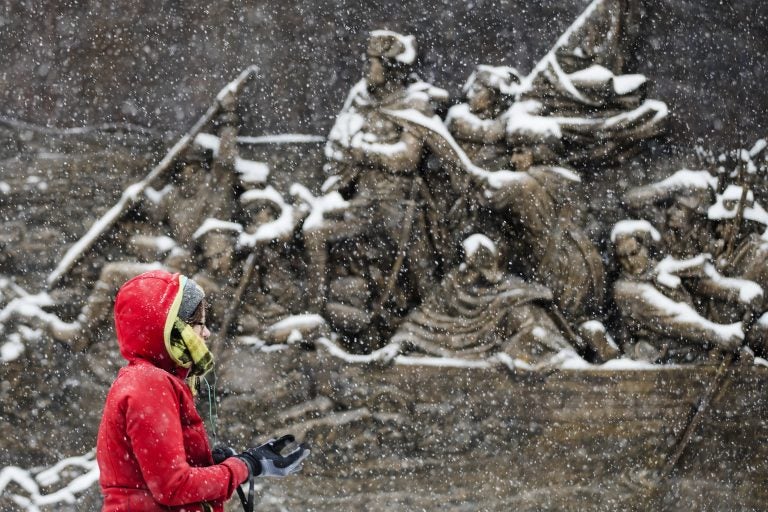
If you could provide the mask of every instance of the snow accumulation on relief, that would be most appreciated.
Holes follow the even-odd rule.
[[[316,135],[304,134],[279,134],[275,135],[255,136],[238,136],[236,139],[239,144],[284,144],[307,143],[315,143],[325,141],[325,137]]]
[[[271,186],[267,186],[266,188],[249,190],[245,192],[241,195],[240,200],[243,204],[247,204],[252,201],[263,200],[269,201],[276,205],[280,210],[280,214],[278,218],[270,222],[260,225],[254,233],[242,233],[239,238],[239,245],[247,247],[252,247],[261,241],[277,239],[286,236],[291,233],[295,225],[294,221],[295,217],[294,207],[287,203],[279,192]]]
[[[393,37],[403,46],[404,51],[398,54],[395,59],[404,64],[408,64],[409,65],[414,63],[416,58],[415,37],[411,35],[403,35],[399,33],[387,30],[375,30],[371,32],[371,37]]]
[[[207,218],[196,231],[192,235],[193,239],[197,239],[200,238],[211,231],[230,231],[240,233],[243,231],[242,225],[236,222],[226,221],[214,218]]]
[[[54,314],[45,311],[42,307],[54,305],[54,301],[47,293],[29,294],[17,287],[21,292],[17,291],[18,296],[10,300],[0,312],[0,328],[5,326],[12,319],[24,319],[31,325],[43,324],[48,325],[53,325],[57,328],[64,328],[69,325]],[[0,363],[6,363],[14,360],[21,356],[25,349],[24,340],[40,338],[41,334],[38,330],[22,324],[17,332],[6,334],[7,341],[0,346]]]
[[[741,186],[730,184],[722,194],[717,194],[715,202],[708,210],[707,215],[710,220],[717,220],[734,219],[738,214],[738,205],[741,200],[743,193],[743,189]],[[745,197],[747,204],[743,211],[744,219],[750,220],[768,226],[768,212],[758,203],[754,201],[754,195],[752,191],[748,190]]]
[[[6,495],[20,507],[29,512],[39,512],[41,506],[52,506],[60,503],[75,504],[78,495],[97,483],[99,476],[99,470],[95,457],[95,452],[91,451],[87,455],[67,458],[62,460],[52,467],[44,470],[28,470],[13,466],[8,466],[0,469],[0,494]],[[48,494],[41,494],[41,487],[55,486],[63,482],[67,482],[58,489]],[[14,484],[23,490],[24,494],[9,490],[9,484]]]
[[[558,49],[568,44],[574,32],[583,26],[597,8],[605,0],[594,0],[579,16],[560,37],[552,48],[542,60],[537,64],[529,75],[523,79],[520,85],[520,90],[530,90],[534,79],[538,74],[544,71],[552,60],[555,60],[555,54]]]
[[[656,265],[657,281],[668,288],[677,288],[681,283],[681,278],[677,275],[691,269],[700,268],[708,278],[722,286],[738,293],[740,302],[747,305],[763,295],[762,287],[754,281],[738,278],[726,277],[720,274],[711,262],[712,257],[707,252],[692,258],[681,260],[668,256],[663,259]]]
[[[462,243],[463,248],[466,256],[470,257],[474,255],[480,247],[484,247],[495,254],[497,249],[496,244],[485,235],[476,233],[466,238]]]
[[[430,117],[415,109],[403,109],[401,110],[385,110],[384,113],[397,117],[428,129],[441,137],[447,142],[454,153],[459,159],[465,170],[474,175],[485,180],[491,187],[498,188],[509,182],[525,179],[521,173],[507,170],[493,171],[488,171],[479,167],[474,164],[458,144],[437,115]]]
[[[655,242],[661,241],[661,236],[658,230],[652,226],[650,222],[643,220],[626,219],[618,222],[613,227],[610,235],[610,239],[612,243],[616,242],[619,236],[631,234],[637,232],[644,232],[649,234]]]
[[[72,265],[87,249],[91,247],[96,240],[108,227],[115,223],[124,210],[127,205],[135,200],[145,189],[147,185],[147,180],[143,180],[128,187],[123,193],[120,199],[112,208],[93,224],[89,231],[74,244],[68,251],[48,278],[48,284],[56,282],[61,275],[69,269]]]
[[[708,189],[706,188],[716,189],[718,184],[718,179],[705,170],[692,170],[683,168],[677,171],[667,178],[654,185],[654,187],[664,190],[673,190],[681,188]]]
[[[738,292],[739,296],[739,301],[745,304],[751,303],[758,298],[763,296],[763,290],[761,286],[754,281],[738,278],[734,278],[722,276],[711,263],[707,263],[704,267],[705,274],[711,279],[724,287]]]
[[[642,295],[645,300],[654,304],[661,309],[667,312],[681,322],[702,326],[705,329],[716,333],[719,338],[723,340],[727,340],[734,336],[740,339],[744,339],[744,333],[742,329],[742,323],[738,322],[730,324],[720,324],[712,322],[698,314],[690,305],[672,300],[657,290],[654,286],[644,283],[637,283],[642,290]]]
[[[679,260],[671,256],[667,256],[656,264],[656,272],[658,282],[669,288],[677,288],[681,283],[681,278],[677,275],[691,269],[702,268],[707,261],[711,260],[711,254],[700,254],[694,257],[683,260]]]
[[[144,190],[145,195],[150,202],[155,205],[160,205],[162,202],[165,195],[169,193],[173,189],[173,185],[167,184],[162,189],[158,190],[151,187],[147,187],[145,191]]]
[[[547,136],[558,138],[562,137],[560,121],[565,119],[538,115],[543,106],[539,101],[533,100],[523,100],[515,103],[506,111],[502,115],[506,122],[506,134],[527,134]]]
[[[304,186],[298,183],[294,183],[290,189],[291,195],[298,197],[309,207],[309,214],[302,224],[302,229],[304,232],[319,228],[325,223],[325,213],[337,212],[348,208],[349,204],[341,195],[339,192],[333,191],[321,196],[315,196]]]
[[[633,121],[642,118],[647,112],[655,112],[652,121],[659,121],[668,115],[668,108],[666,104],[658,100],[647,99],[638,107],[631,111],[615,115],[604,120],[604,126],[609,127],[620,125],[628,121]]]
[[[270,171],[269,166],[262,162],[258,162],[236,157],[235,162],[235,170],[240,176],[244,183],[258,184],[265,183],[269,175]],[[214,156],[219,155],[220,143],[220,138],[214,135],[205,133],[200,133],[195,138],[195,144],[202,148],[212,151]]]

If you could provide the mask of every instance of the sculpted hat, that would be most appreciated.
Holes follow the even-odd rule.
[[[520,83],[521,79],[519,72],[514,67],[504,66],[500,66],[478,65],[467,81],[463,88],[465,93],[470,91],[472,87],[475,83],[479,83],[487,87],[498,91],[504,94],[513,94],[517,91],[516,86]]]
[[[393,64],[404,64],[409,65],[415,63],[416,53],[415,40],[414,36],[407,36],[394,32],[386,30],[376,30],[371,32],[367,52],[368,56],[381,58],[389,61]]]
[[[657,229],[649,222],[645,220],[634,220],[628,219],[617,222],[612,229],[610,236],[611,242],[614,243],[621,239],[625,239],[630,237],[642,240],[652,240],[658,243],[661,239],[661,235]]]
[[[682,169],[663,180],[651,184],[633,188],[626,193],[624,199],[630,208],[635,209],[666,203],[673,202],[704,214],[706,213],[706,209],[713,201],[715,191],[717,187],[717,178],[713,176],[707,171],[703,170],[697,171]]]

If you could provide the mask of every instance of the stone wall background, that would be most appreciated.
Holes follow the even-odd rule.
[[[118,3],[93,0],[33,0],[5,3],[0,12],[0,114],[39,124],[64,127],[127,121],[175,135],[191,125],[221,86],[248,65],[259,64],[263,75],[256,88],[251,114],[253,135],[290,132],[327,133],[349,87],[360,78],[366,31],[384,27],[415,35],[420,48],[421,77],[456,94],[476,63],[513,65],[526,74],[590,2],[583,0],[513,2],[509,0],[427,0],[416,3],[346,0],[295,0],[269,3],[255,0],[179,1],[128,0]],[[631,71],[644,73],[656,84],[651,95],[669,103],[673,116],[671,139],[684,145],[701,141],[715,145],[747,144],[768,127],[763,111],[768,102],[765,59],[768,54],[768,5],[758,0],[743,1],[641,0],[645,13]]]

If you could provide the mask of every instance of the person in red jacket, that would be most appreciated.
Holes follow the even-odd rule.
[[[182,275],[155,269],[135,277],[122,286],[115,297],[114,315],[117,338],[121,353],[128,362],[120,371],[107,396],[97,439],[97,459],[100,471],[100,483],[104,499],[102,512],[132,511],[206,511],[223,512],[225,503],[242,482],[251,479],[251,507],[254,476],[285,476],[297,472],[309,451],[303,444],[284,457],[279,451],[293,438],[282,438],[236,455],[232,450],[215,463],[202,420],[195,407],[192,390],[188,381],[204,374],[213,367],[213,357],[204,342],[210,334],[205,324],[205,304],[203,291],[195,282]]]

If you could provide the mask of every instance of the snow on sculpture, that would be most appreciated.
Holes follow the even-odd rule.
[[[537,360],[509,349],[509,339],[524,332],[549,334],[531,338],[530,347],[547,340],[593,361],[605,361],[619,354],[605,323],[606,274],[600,253],[581,225],[582,204],[576,199],[583,162],[619,161],[662,128],[667,107],[644,97],[646,77],[623,74],[634,8],[618,0],[594,0],[526,77],[510,66],[478,65],[464,86],[465,99],[450,108],[444,120],[435,114],[448,98],[446,91],[423,81],[414,73],[417,51],[415,37],[381,29],[369,33],[365,77],[352,87],[325,144],[325,182],[319,193],[298,182],[279,192],[272,184],[273,172],[265,165],[238,157],[240,137],[235,98],[248,72],[219,93],[214,109],[149,179],[127,190],[114,212],[72,249],[83,252],[117,224],[116,239],[133,256],[102,266],[99,284],[74,323],[48,321],[48,333],[63,341],[79,338],[87,346],[86,332],[96,331],[109,293],[136,266],[164,264],[205,281],[220,304],[233,304],[210,313],[211,321],[222,330],[221,344],[234,335],[276,343],[329,335],[352,352],[369,353],[393,342],[403,350],[424,345],[432,324],[450,304],[444,303],[446,287],[471,297],[479,289],[469,276],[485,275],[474,267],[477,254],[493,252],[503,279],[489,284],[489,296],[537,290],[535,297],[516,306],[516,321],[504,311],[493,323],[507,326],[468,335],[488,345],[479,350],[501,351],[520,361]],[[709,235],[692,236],[702,222],[761,222],[768,218],[744,187],[718,188],[716,177],[680,174],[655,186],[677,200],[676,206],[648,221],[665,220],[661,235],[669,257],[684,261],[706,252],[714,256],[701,266],[700,293],[712,282],[724,289],[764,278],[758,262],[763,246],[720,237],[722,249],[710,247]],[[753,261],[745,276],[721,268],[716,261],[728,252]],[[82,254],[70,252],[50,280],[58,283]],[[287,331],[282,322],[306,316],[318,320]],[[639,189],[628,194],[629,205],[646,203],[647,190]],[[679,276],[674,272],[657,272],[658,282],[672,282]],[[683,180],[692,197],[678,194],[674,179]],[[735,298],[736,308],[758,301],[756,292],[749,299]],[[217,134],[204,130],[218,113]],[[727,314],[710,322],[735,326]],[[189,192],[205,190],[202,202]],[[453,339],[450,327],[442,326],[446,339]]]
[[[623,230],[615,236],[615,254],[621,266],[622,276],[613,284],[613,298],[622,314],[622,337],[624,352],[635,358],[656,362],[689,362],[706,356],[709,349],[725,352],[738,350],[744,339],[743,326],[740,322],[721,324],[712,321],[696,311],[694,298],[690,290],[682,285],[683,278],[696,277],[702,261],[677,265],[675,269],[665,268],[662,263],[654,263],[650,256],[649,231],[639,230]]]
[[[433,100],[448,98],[444,92],[411,76],[415,47],[414,38],[388,31],[372,31],[368,43],[368,60],[365,78],[353,87],[330,133],[326,148],[328,181],[325,190],[338,192],[348,204],[341,219],[325,232],[315,230],[310,247],[317,282],[313,288],[327,299],[322,308],[334,326],[349,335],[351,346],[358,344],[357,350],[369,351],[385,340],[400,317],[429,293],[436,283],[442,266],[450,262],[443,234],[440,199],[430,181],[437,178],[424,172],[422,157],[425,147],[424,136],[410,124],[386,113],[413,110],[427,117],[433,116]]]
[[[391,339],[405,348],[437,356],[472,358],[498,352],[502,352],[513,358],[532,364],[540,363],[565,350],[570,350],[571,346],[561,333],[557,322],[549,316],[548,307],[552,300],[552,292],[545,287],[530,283],[499,268],[499,254],[494,243],[484,235],[474,234],[467,238],[464,243],[465,261],[448,273],[440,284],[426,300],[409,314]]]
[[[625,351],[638,357],[654,361],[703,359],[711,351],[738,353],[743,359],[766,355],[766,332],[764,323],[766,280],[766,236],[768,217],[755,195],[756,176],[765,170],[754,163],[766,145],[759,142],[749,151],[740,151],[736,168],[728,172],[714,168],[695,171],[683,169],[658,182],[628,190],[625,202],[635,215],[645,216],[647,220],[620,222],[612,232],[615,254],[622,268],[622,277],[613,285],[613,298],[621,313]],[[663,257],[657,261],[651,260],[652,243],[660,245],[658,251]],[[661,227],[658,231],[651,225],[655,221]]]
[[[413,377],[453,369],[477,371],[462,386],[487,398],[488,376],[549,368],[615,370],[659,368],[651,364],[735,360],[748,364],[757,356],[768,357],[768,314],[764,295],[768,281],[768,214],[762,206],[767,197],[759,155],[768,144],[763,141],[733,154],[737,165],[721,159],[717,169],[679,171],[668,178],[630,191],[624,198],[632,217],[615,225],[602,255],[582,223],[579,192],[584,174],[624,161],[664,127],[666,105],[644,97],[650,80],[624,70],[634,6],[620,0],[594,0],[527,77],[510,66],[477,65],[444,120],[437,115],[448,95],[415,76],[416,38],[389,31],[372,31],[365,78],[353,86],[326,142],[325,183],[319,190],[303,183],[285,183],[277,170],[238,156],[238,142],[319,141],[322,137],[296,135],[241,137],[234,101],[246,72],[217,96],[215,109],[178,142],[146,179],[126,189],[120,201],[70,249],[48,281],[62,288],[34,295],[0,280],[0,364],[22,361],[51,337],[83,351],[99,377],[115,369],[105,366],[108,344],[92,343],[107,334],[113,290],[132,275],[161,265],[194,276],[211,296],[210,326],[218,331],[221,370],[230,372],[224,398],[228,415],[242,410],[248,426],[262,410],[256,391],[285,404],[280,417],[256,421],[305,422],[307,436],[327,442],[337,456],[348,457],[338,445],[356,446],[412,431]],[[47,474],[14,470],[0,474],[27,493],[11,499],[32,508],[55,500],[68,501],[95,480],[91,471],[52,496],[40,490]],[[89,274],[100,276],[78,312],[57,316],[72,289],[85,288]],[[272,351],[295,363],[286,379],[270,373]],[[450,416],[432,403],[437,423]],[[295,346],[321,351],[296,357]],[[81,383],[72,378],[65,383],[64,393]],[[541,375],[525,376],[535,388]],[[316,371],[307,362],[329,364]]]
[[[510,94],[517,90],[519,78],[514,69],[481,65],[477,67],[465,86],[466,102],[452,107],[446,119],[446,125],[458,144],[473,160],[474,164],[506,175],[508,179],[495,183],[481,179],[470,179],[465,188],[475,190],[464,203],[470,223],[497,230],[510,266],[529,280],[545,285],[552,290],[555,305],[573,326],[594,320],[602,312],[604,293],[604,271],[599,252],[579,225],[579,206],[574,193],[582,180],[574,170],[558,166],[557,156],[550,145],[542,143],[535,148],[520,148],[510,141],[505,126]],[[586,330],[583,334],[598,359],[609,359],[617,353],[597,330]],[[534,162],[550,164],[532,166]],[[557,134],[556,126],[551,133]]]
[[[663,129],[669,111],[662,101],[646,99],[647,79],[641,74],[623,74],[627,57],[635,35],[639,13],[639,3],[621,0],[594,0],[581,15],[561,36],[554,46],[537,64],[529,75],[522,79],[517,92],[519,106],[513,105],[509,112],[508,135],[522,145],[541,143],[545,135],[561,144],[556,150],[561,161],[575,164],[586,164],[604,161],[622,161],[638,151],[638,142],[658,135]],[[551,130],[544,134],[530,129],[546,122],[559,130],[555,133]],[[518,124],[513,120],[521,114],[526,123]]]

